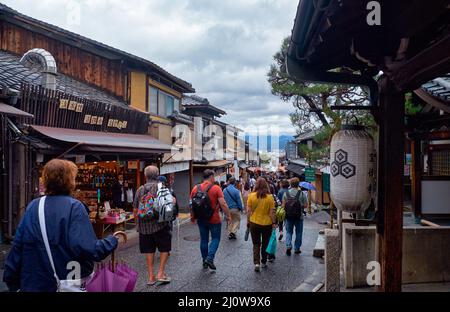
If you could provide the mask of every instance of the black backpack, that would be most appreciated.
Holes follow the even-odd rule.
[[[289,191],[286,191],[286,199],[285,208],[286,218],[294,219],[298,219],[302,218],[303,214],[303,207],[302,207],[300,202],[299,201],[301,195],[303,195],[301,190],[298,190],[296,196],[291,196]]]
[[[209,191],[213,185],[212,184],[207,187],[205,191],[201,191],[201,185],[199,184],[196,188],[196,192],[192,199],[192,209],[195,220],[196,219],[207,221],[211,218],[214,212],[213,208],[211,205],[211,201],[208,194]]]

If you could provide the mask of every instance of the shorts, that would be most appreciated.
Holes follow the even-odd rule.
[[[169,225],[159,231],[152,234],[143,234],[139,233],[139,242],[140,252],[143,254],[155,253],[157,248],[159,252],[171,252],[171,246],[172,236],[171,231]]]

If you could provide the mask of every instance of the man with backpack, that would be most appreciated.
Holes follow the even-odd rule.
[[[225,200],[227,204],[230,211],[231,218],[231,222],[229,222],[228,227],[229,235],[229,239],[236,239],[236,234],[239,229],[240,225],[240,218],[243,207],[240,191],[236,187],[236,180],[234,177],[230,177],[228,181],[228,186],[223,190]]]
[[[219,246],[221,231],[221,220],[219,212],[219,205],[227,217],[228,222],[231,222],[230,213],[227,204],[224,199],[224,196],[220,186],[215,184],[214,171],[206,169],[203,176],[204,180],[203,183],[195,186],[190,194],[191,202],[191,221],[194,222],[197,220],[201,239],[200,248],[203,261],[203,268],[205,269],[209,268],[214,271],[216,270],[216,266],[214,264],[215,255]],[[211,232],[211,242],[209,242],[209,236]]]
[[[144,171],[146,179],[146,184],[140,187],[136,192],[133,204],[135,221],[137,224],[137,230],[139,233],[139,245],[141,254],[146,254],[149,277],[147,285],[153,285],[157,283],[168,283],[172,280],[165,274],[165,267],[168,260],[171,249],[171,241],[172,237],[170,225],[170,221],[172,217],[172,213],[168,214],[172,208],[170,204],[174,204],[174,201],[167,189],[162,186],[158,180],[159,170],[156,166],[147,166]],[[160,265],[157,275],[154,274],[154,261],[156,249],[160,251]],[[164,211],[159,210],[165,207],[169,208]]]
[[[284,193],[283,198],[282,206],[285,211],[286,244],[286,255],[290,256],[292,249],[292,241],[294,229],[295,229],[295,241],[294,248],[295,254],[300,254],[301,252],[300,248],[302,244],[303,226],[303,211],[307,206],[307,201],[303,192],[299,188],[299,183],[300,183],[298,178],[293,178],[290,182],[291,188]]]

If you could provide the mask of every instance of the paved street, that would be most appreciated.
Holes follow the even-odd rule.
[[[237,240],[229,241],[223,224],[222,239],[215,261],[217,268],[217,272],[213,273],[203,270],[201,262],[199,247],[199,236],[197,226],[190,223],[185,224],[180,227],[180,238],[178,242],[176,228],[174,229],[173,250],[166,273],[172,278],[171,284],[156,286],[146,286],[147,273],[145,259],[138,251],[137,238],[135,234],[117,253],[119,259],[124,260],[132,267],[138,270],[140,274],[136,291],[183,291],[204,292],[219,291],[217,292],[244,291],[292,291],[298,287],[303,291],[311,291],[318,283],[323,281],[324,271],[323,260],[312,256],[319,230],[323,228],[318,222],[327,219],[328,215],[322,212],[306,218],[304,229],[304,238],[301,255],[293,255],[289,257],[285,256],[284,238],[283,244],[279,244],[276,260],[260,273],[253,272],[252,247],[251,241],[244,242],[244,230],[242,226]]]

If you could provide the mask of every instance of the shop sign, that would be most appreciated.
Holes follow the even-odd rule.
[[[315,168],[305,168],[305,181],[310,182],[314,182],[316,180],[315,173]]]
[[[122,121],[114,119],[109,119],[107,125],[108,127],[120,129],[126,129],[127,127],[127,121]]]
[[[77,113],[81,113],[83,110],[84,106],[85,105],[81,103],[77,103],[76,107],[76,111]]]
[[[138,161],[128,161],[127,166],[128,169],[132,169],[133,170],[138,169]]]
[[[72,101],[70,101],[68,106],[68,110],[73,111],[75,111],[77,107],[77,104],[79,103]]]
[[[59,104],[59,108],[62,109],[66,109],[68,108],[69,100],[65,99],[60,99]]]
[[[163,175],[182,171],[189,170],[189,162],[180,162],[176,163],[164,164],[161,168],[161,174]]]

